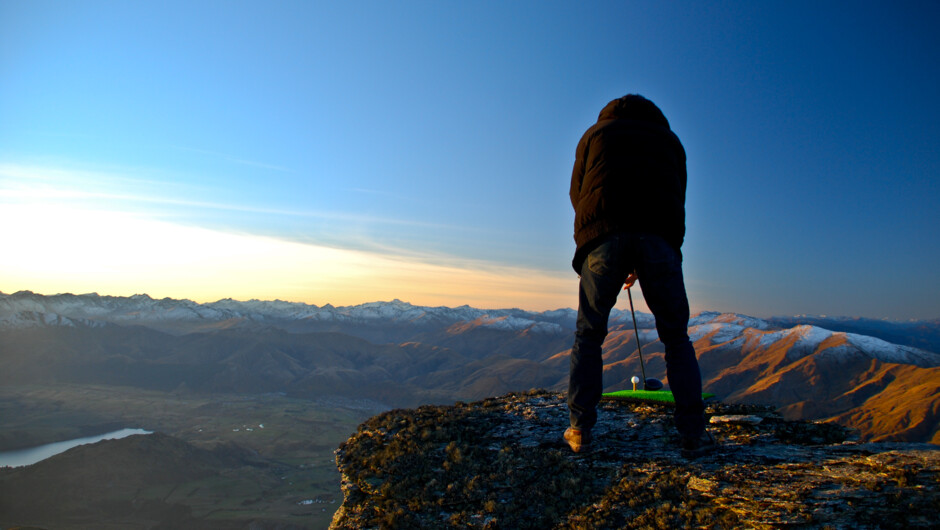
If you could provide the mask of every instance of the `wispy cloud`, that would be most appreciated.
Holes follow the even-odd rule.
[[[385,190],[381,190],[361,188],[350,188],[345,191],[354,193],[378,196],[385,197],[400,202],[417,202],[414,197],[392,192]]]
[[[461,248],[454,241],[487,240],[484,229],[473,226],[456,226],[353,212],[285,208],[273,205],[208,200],[203,197],[219,195],[218,190],[177,181],[146,170],[112,168],[108,171],[0,163],[0,203],[7,212],[17,211],[24,220],[25,212],[34,212],[31,217],[56,211],[55,222],[33,236],[54,244],[53,225],[78,228],[80,216],[87,227],[95,226],[101,237],[107,239],[101,228],[112,222],[136,228],[137,241],[145,234],[153,241],[201,237],[213,241],[215,255],[230,256],[224,248],[228,244],[268,250],[267,262],[301,260],[310,271],[321,270],[318,274],[341,278],[355,268],[364,277],[381,279],[388,285],[336,280],[355,300],[337,292],[330,297],[347,303],[377,300],[379,296],[406,299],[414,302],[447,304],[456,299],[461,303],[537,307],[527,300],[543,299],[538,307],[550,308],[550,300],[564,300],[566,274],[534,267],[516,266],[444,249]],[[89,235],[81,236],[87,248],[108,249],[112,247]],[[113,237],[115,248],[126,248],[129,231]],[[92,289],[94,281],[106,281],[103,276],[88,275],[87,285],[76,290]],[[159,289],[168,296],[195,296],[177,292],[170,293],[164,281]],[[266,278],[289,273],[275,265]],[[184,275],[191,262],[184,260],[175,274]],[[312,289],[305,299],[322,302]],[[219,281],[214,292],[221,294],[226,283]],[[180,247],[167,244],[166,252],[180,251]],[[107,261],[98,260],[93,267],[106,268]],[[318,260],[329,261],[333,266],[315,265]],[[245,280],[229,274],[232,284]],[[57,271],[48,275],[67,277],[65,272]],[[292,269],[290,274],[305,275],[304,271]],[[251,297],[264,297],[263,292],[252,292]],[[203,270],[197,274],[207,278],[211,273]],[[384,193],[376,190],[359,190],[363,193]],[[31,239],[21,238],[17,240],[22,245]],[[192,253],[199,245],[186,246]],[[66,290],[64,282],[54,290]],[[281,290],[272,297],[285,297]],[[145,254],[145,247],[134,251]],[[110,262],[120,263],[116,255]],[[514,295],[519,302],[509,303]],[[282,243],[258,243],[262,240]]]
[[[111,168],[107,170],[0,163],[0,204],[53,205],[75,209],[129,213],[136,217],[172,222],[182,225],[227,230],[233,233],[262,235],[301,244],[364,252],[396,262],[425,264],[437,267],[494,271],[506,265],[472,257],[463,252],[453,253],[442,250],[456,241],[488,239],[484,229],[473,225],[458,226],[426,221],[373,215],[369,213],[287,208],[271,205],[207,200],[202,197],[220,195],[219,190],[154,175],[153,171],[135,168]],[[386,192],[359,188],[358,192],[382,194]]]
[[[224,153],[213,151],[188,147],[176,146],[169,146],[176,150],[199,154],[206,155],[237,164],[283,172],[294,173],[293,169],[280,165],[251,160]]]
[[[469,263],[433,264],[404,257],[286,241],[281,239],[177,225],[124,213],[51,205],[12,204],[0,209],[0,223],[20,228],[0,233],[0,246],[13,250],[12,259],[0,260],[0,291],[30,290],[47,293],[92,291],[118,295],[146,292],[152,295],[210,301],[226,297],[291,300],[319,304],[347,305],[397,298],[423,305],[472,305],[485,308],[518,307],[529,309],[551,309],[570,306],[573,300],[572,278],[515,267],[495,267]]]
[[[10,164],[0,164],[0,196],[8,200],[101,200],[119,203],[131,203],[192,208],[201,210],[206,209],[238,213],[248,213],[299,218],[309,218],[383,225],[401,225],[461,229],[462,227],[397,218],[325,210],[293,209],[270,206],[186,198],[178,195],[198,195],[213,194],[215,190],[163,180],[129,177],[126,173]]]

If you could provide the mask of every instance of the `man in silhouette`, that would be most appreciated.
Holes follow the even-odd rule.
[[[580,275],[577,329],[571,354],[568,399],[571,423],[563,438],[576,453],[592,446],[591,430],[597,421],[596,407],[602,394],[602,345],[607,334],[608,318],[623,285],[638,278],[646,301],[655,318],[659,338],[664,345],[668,382],[676,400],[675,420],[684,456],[696,456],[714,448],[714,442],[705,430],[701,375],[693,347],[687,333],[689,306],[683,281],[681,248],[685,232],[686,156],[682,145],[658,106],[640,95],[628,95],[608,103],[600,113],[597,123],[588,129],[578,143],[569,196],[575,211],[574,236],[577,247],[572,266]]]

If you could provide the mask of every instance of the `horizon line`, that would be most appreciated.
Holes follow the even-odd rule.
[[[175,298],[170,296],[156,298],[147,293],[136,293],[132,295],[116,295],[93,292],[82,293],[64,292],[52,294],[38,293],[27,288],[11,293],[6,293],[0,290],[0,296],[9,297],[24,294],[45,297],[69,296],[80,297],[85,296],[103,298],[119,298],[128,299],[136,297],[143,297],[155,301],[167,300],[193,303],[197,305],[210,305],[222,302],[233,302],[241,304],[254,302],[267,303],[279,303],[310,307],[316,309],[332,308],[336,309],[353,308],[376,304],[391,304],[398,303],[417,308],[441,308],[456,309],[464,307],[484,311],[516,311],[541,314],[559,311],[577,311],[577,308],[565,307],[542,310],[533,310],[516,307],[477,307],[469,304],[436,306],[417,304],[397,298],[390,300],[375,300],[353,304],[337,305],[327,302],[321,305],[302,301],[283,300],[279,298],[269,299],[252,298],[247,300],[228,297],[212,301],[200,301],[189,298]],[[939,322],[940,318],[904,319],[879,318],[860,316],[817,314],[802,313],[791,315],[756,316],[734,311],[706,310],[693,313],[692,317],[709,313],[722,315],[729,314],[763,320],[783,318],[810,318],[864,320],[898,323]],[[637,310],[636,313],[653,314],[649,311]],[[625,312],[628,310],[615,308],[611,310]]]

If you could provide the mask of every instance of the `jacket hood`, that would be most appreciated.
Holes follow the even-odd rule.
[[[601,111],[597,121],[616,119],[627,119],[652,123],[662,126],[669,129],[669,123],[659,108],[651,101],[639,95],[632,94],[610,101]]]

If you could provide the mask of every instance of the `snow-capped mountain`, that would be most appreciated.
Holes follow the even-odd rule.
[[[830,330],[877,337],[890,343],[915,347],[940,354],[940,319],[922,320],[895,321],[853,317],[837,317],[827,316],[798,315],[787,317],[776,316],[766,320],[775,328],[789,328],[798,325],[811,325]]]
[[[422,330],[446,328],[451,335],[477,330],[486,330],[560,335],[573,333],[577,313],[572,309],[536,312],[513,309],[486,310],[469,307],[424,307],[397,300],[342,307],[312,305],[281,301],[239,301],[228,299],[202,304],[188,300],[154,299],[145,294],[123,297],[101,296],[97,294],[45,296],[24,291],[9,295],[0,293],[0,329],[39,326],[99,326],[109,324],[142,326],[176,334],[236,327],[251,329],[269,326],[297,333],[329,330],[346,332],[373,340],[377,334],[365,332],[364,327],[396,327],[401,331],[391,338],[397,342],[420,326]],[[696,343],[707,336],[709,344],[740,348],[748,341],[758,341],[761,347],[784,342],[788,343],[787,358],[795,359],[822,352],[831,356],[863,355],[885,362],[925,367],[940,366],[940,355],[917,348],[893,344],[878,338],[855,333],[837,332],[811,325],[799,325],[789,328],[779,328],[766,320],[734,313],[702,312],[691,319],[689,325],[690,338]],[[637,325],[642,329],[641,340],[651,342],[658,340],[653,315],[637,312]],[[630,313],[614,309],[610,321],[611,331],[631,331],[633,324]]]
[[[12,295],[0,294],[0,384],[58,382],[135,385],[171,390],[181,387],[216,392],[286,392],[300,396],[345,395],[371,398],[397,407],[460,399],[477,399],[530,388],[565,389],[576,311],[569,309],[541,312],[417,306],[397,300],[345,307],[317,306],[291,302],[222,300],[206,304],[147,296],[111,297],[94,294],[46,296],[23,291]],[[870,437],[901,436],[926,441],[940,433],[940,354],[858,333],[830,330],[806,323],[784,328],[771,321],[733,313],[702,312],[691,319],[689,333],[698,354],[706,390],[716,393],[720,399],[776,405],[791,418],[818,419],[837,418],[866,431]],[[629,387],[631,377],[640,373],[631,313],[614,311],[605,348],[604,382],[608,390]],[[648,376],[666,379],[663,347],[650,314],[636,313]]]
[[[202,304],[188,300],[154,299],[145,294],[123,297],[101,296],[95,293],[82,295],[64,294],[45,296],[26,291],[9,295],[0,293],[0,327],[12,328],[54,324],[57,317],[64,326],[76,320],[126,325],[140,325],[166,331],[187,332],[209,329],[217,324],[238,325],[261,324],[300,330],[307,324],[312,328],[323,323],[393,324],[434,325],[474,322],[479,326],[516,331],[527,329],[537,332],[562,332],[576,316],[574,310],[560,310],[538,313],[514,309],[483,310],[465,306],[455,308],[417,306],[397,300],[342,307],[312,305],[281,301],[239,301],[228,299]]]
[[[913,347],[892,344],[878,338],[843,332],[835,332],[811,325],[800,325],[787,329],[772,329],[766,322],[748,318],[761,323],[752,327],[737,324],[712,321],[690,326],[690,339],[697,343],[705,338],[711,345],[735,348],[742,348],[749,342],[765,349],[781,344],[787,344],[786,358],[793,361],[812,355],[821,355],[846,358],[850,356],[862,356],[888,363],[913,365],[923,367],[933,367],[940,366],[940,355]]]

